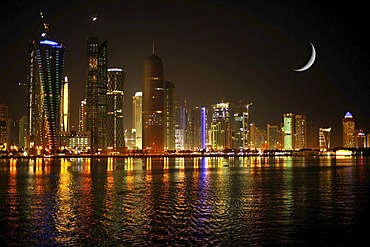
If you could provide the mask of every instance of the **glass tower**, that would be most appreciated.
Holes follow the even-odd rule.
[[[107,130],[106,134],[107,138],[107,146],[109,152],[115,152],[115,153],[124,151],[124,134],[123,113],[124,91],[124,84],[126,72],[119,68],[109,68],[108,71],[108,77],[107,100]]]
[[[86,111],[87,115],[86,122],[86,130],[91,132],[91,148],[95,151],[105,150],[106,146],[106,131],[107,101],[107,74],[108,54],[107,41],[106,41],[99,45],[99,39],[96,37],[92,37],[87,39],[87,84]]]
[[[287,150],[293,150],[293,133],[294,135],[293,120],[294,114],[292,113],[288,113],[284,114],[284,149]]]
[[[34,145],[54,150],[59,148],[60,120],[60,111],[61,89],[63,82],[63,71],[65,55],[65,48],[61,43],[47,39],[42,39],[39,41],[35,40],[30,43],[29,56],[28,94],[27,106],[28,112],[28,134],[30,137],[30,148]],[[46,38],[45,32],[42,37]]]

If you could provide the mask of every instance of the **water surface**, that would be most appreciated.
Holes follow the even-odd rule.
[[[323,157],[319,158],[291,157],[280,158],[250,157],[238,158],[209,157],[205,158],[135,158],[5,159],[0,160],[0,240],[7,245],[40,246],[62,245],[75,246],[135,245],[156,246],[168,245],[191,246],[247,245],[252,246],[274,245],[295,246],[310,246],[318,244],[329,246],[367,245],[366,231],[369,227],[370,169],[370,158],[350,158],[340,159]]]

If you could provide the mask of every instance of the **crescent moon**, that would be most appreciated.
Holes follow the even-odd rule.
[[[312,53],[310,58],[306,65],[305,65],[302,67],[298,69],[293,69],[293,71],[301,72],[306,70],[310,68],[313,64],[315,60],[316,56],[316,52],[314,47],[312,43],[310,42],[312,49]]]

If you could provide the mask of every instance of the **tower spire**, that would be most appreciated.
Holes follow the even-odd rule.
[[[155,42],[153,39],[152,46],[152,54],[155,54]]]
[[[43,27],[41,36],[44,38],[48,38],[49,25],[46,21],[42,12],[42,10],[40,10],[40,15]]]

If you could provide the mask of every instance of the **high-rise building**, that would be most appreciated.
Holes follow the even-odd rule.
[[[189,133],[188,135],[187,142],[191,143],[191,146],[188,147],[189,149],[197,151],[206,149],[207,139],[207,114],[206,107],[202,106],[204,107],[197,107],[189,111],[188,122],[189,122],[188,129],[187,129]]]
[[[143,102],[143,115],[142,119],[143,123],[143,148],[148,152],[160,153],[164,151],[165,139],[164,130],[165,132],[165,111],[164,88],[164,76],[163,63],[160,57],[155,54],[153,49],[153,54],[146,59],[144,63],[144,79]]]
[[[294,115],[293,113],[286,113],[283,115],[284,119],[284,124],[283,128],[284,134],[284,149],[287,150],[293,150],[294,146],[293,141],[294,129],[293,125]]]
[[[366,139],[366,135],[362,129],[361,128],[358,132],[357,137],[357,148],[363,148],[367,147]]]
[[[5,150],[8,148],[9,140],[9,133],[10,135],[9,127],[9,123],[8,106],[4,103],[0,103],[0,152],[1,150]]]
[[[19,146],[19,122],[18,118],[17,120],[10,119],[9,124],[9,132],[10,132],[8,145],[9,147],[13,146],[14,149],[17,149]]]
[[[28,134],[30,137],[30,147],[35,145],[41,147],[56,150],[59,146],[60,124],[60,112],[61,88],[63,84],[63,72],[65,53],[65,49],[64,45],[56,41],[50,40],[46,32],[44,32],[40,40],[35,40],[30,43],[29,56],[28,94],[27,104],[28,114]]]
[[[87,39],[87,84],[86,111],[87,115],[86,122],[86,130],[91,132],[91,147],[94,151],[101,150],[105,151],[106,147],[106,128],[107,106],[107,76],[108,54],[107,40],[100,45],[98,37],[91,37]]]
[[[60,104],[61,102],[60,113],[61,111],[60,118],[60,131],[67,132],[65,131],[70,131],[70,86],[69,81],[67,75],[64,79],[61,89],[61,99]]]
[[[329,149],[330,149],[330,143],[331,127],[327,128],[319,128],[319,146],[320,150],[324,150],[325,151]]]
[[[222,150],[228,148],[232,148],[232,132],[230,124],[231,120],[231,111],[229,102],[222,102],[216,104],[212,106],[213,111],[212,114],[212,121],[211,125],[212,137],[211,136],[212,149],[217,150]]]
[[[351,113],[349,112],[347,112],[342,120],[343,138],[343,147],[350,148],[355,148],[356,146],[356,137],[355,124],[355,120]]]
[[[132,124],[135,134],[135,145],[136,149],[141,150],[142,150],[142,126],[143,128],[142,121],[142,95],[143,95],[141,91],[137,92],[136,92],[132,98]]]
[[[106,134],[107,138],[107,145],[109,152],[124,152],[124,132],[123,113],[124,91],[124,84],[125,80],[126,72],[119,68],[108,68],[108,77],[107,100],[107,130]]]
[[[29,146],[29,140],[27,140],[27,116],[22,116],[19,120],[19,147],[22,148],[27,148],[25,147]]]
[[[267,143],[268,147],[267,148],[271,150],[278,149],[279,135],[279,129],[277,125],[273,125],[267,124]]]
[[[86,120],[87,116],[86,107],[86,99],[82,100],[79,107],[78,116],[79,121],[78,124],[78,131],[86,131]]]
[[[295,132],[294,134],[295,140],[294,145],[294,149],[301,150],[299,149],[303,149],[307,147],[307,131],[306,116],[303,114],[296,114],[294,117]]]
[[[165,81],[165,149],[168,150],[175,150],[176,137],[175,132],[176,134],[176,126],[180,124],[176,122],[179,108],[179,106],[176,99],[175,88],[174,84],[170,81]]]

